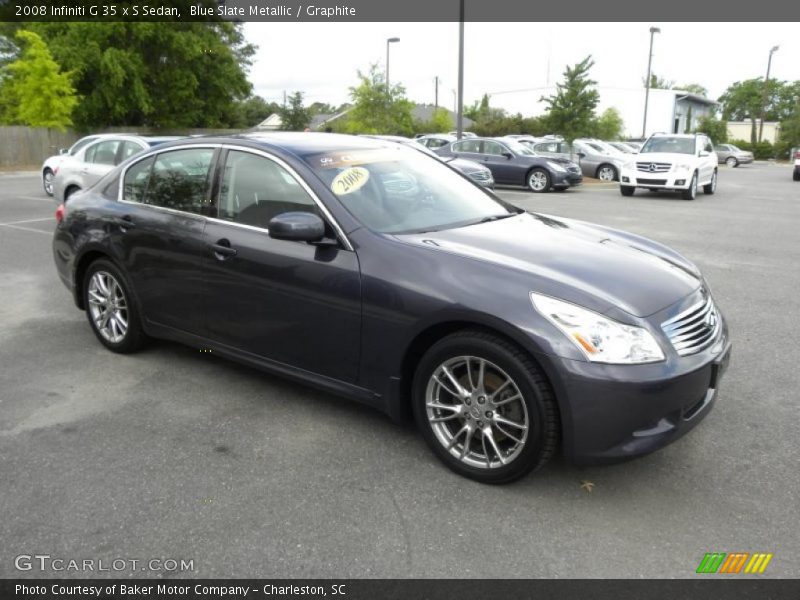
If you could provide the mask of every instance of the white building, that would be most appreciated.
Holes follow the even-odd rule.
[[[645,137],[657,132],[682,133],[687,130],[687,120],[690,132],[695,128],[700,117],[710,115],[717,103],[705,97],[682,90],[650,89],[647,122],[644,128]],[[598,116],[609,108],[616,108],[623,120],[623,137],[642,138],[645,97],[645,88],[619,88],[598,86],[596,88],[600,95],[597,111]],[[525,115],[540,116],[546,112],[547,104],[540,98],[555,95],[556,86],[531,90],[523,90],[498,94],[492,98],[492,105],[502,106],[511,112],[520,112]]]

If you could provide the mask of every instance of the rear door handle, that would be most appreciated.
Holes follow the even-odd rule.
[[[124,215],[115,221],[116,225],[120,228],[122,232],[124,232],[129,229],[135,228],[135,223],[130,215]]]
[[[209,245],[215,257],[219,260],[226,260],[236,255],[237,254],[237,250],[231,247],[228,239],[220,239],[215,243]]]

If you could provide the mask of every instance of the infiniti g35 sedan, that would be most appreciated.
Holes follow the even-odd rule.
[[[331,134],[268,134],[184,140],[163,144],[127,160],[93,186],[58,207],[53,246],[56,269],[102,345],[117,353],[133,353],[150,337],[174,340],[371,405],[398,420],[412,415],[433,452],[452,470],[481,482],[506,483],[544,465],[558,450],[577,463],[609,461],[648,453],[676,440],[697,425],[712,409],[731,350],[726,323],[702,275],[692,263],[670,248],[636,235],[578,221],[525,212],[506,203],[445,164],[414,149],[378,140]]]

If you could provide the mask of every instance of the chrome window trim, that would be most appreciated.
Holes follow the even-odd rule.
[[[199,214],[126,200],[123,197],[124,184],[127,171],[134,165],[155,155],[166,152],[189,149],[209,149],[233,150],[245,152],[260,156],[274,162],[283,168],[299,183],[329,222],[347,250],[354,251],[353,246],[336,220],[317,195],[297,172],[297,171],[282,159],[261,149],[227,143],[216,143],[214,144],[184,144],[167,148],[154,147],[151,151],[141,156],[122,170],[120,177],[120,183],[117,200],[122,203],[139,206],[143,206],[176,214],[195,216],[206,220],[254,231],[268,233],[268,229],[220,219]]]

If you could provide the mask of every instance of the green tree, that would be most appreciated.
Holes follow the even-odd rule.
[[[349,133],[412,135],[414,130],[412,114],[413,103],[405,97],[405,89],[399,84],[392,85],[390,89],[386,85],[384,73],[377,67],[374,63],[366,74],[358,71],[359,85],[350,88],[350,94],[354,105],[344,120],[337,120],[336,129]]]
[[[122,125],[164,128],[206,127],[226,127],[236,118],[236,104],[249,96],[251,88],[245,73],[255,48],[244,41],[240,24],[225,22],[38,22],[25,25],[42,36],[58,64],[75,73],[74,84],[83,101],[75,108],[73,117],[77,126],[94,127]]]
[[[704,116],[699,118],[695,132],[701,132],[707,134],[710,138],[713,144],[718,144],[724,143],[728,142],[727,124],[724,120],[720,120],[713,116]]]
[[[464,109],[464,115],[474,121],[486,120],[489,116],[490,106],[490,98],[488,94],[484,94],[480,101],[476,101],[471,105]]]
[[[743,121],[749,119],[751,123],[751,143],[755,145],[757,138],[757,121],[761,119],[762,108],[765,112],[765,121],[778,121],[792,113],[793,96],[800,87],[800,81],[792,84],[770,79],[767,91],[766,104],[764,104],[764,93],[765,89],[763,78],[756,78],[733,83],[719,99],[723,106],[722,112],[723,120]]]
[[[699,84],[693,83],[688,84],[675,86],[675,89],[686,91],[690,93],[706,97],[708,96],[708,90],[703,86]]]
[[[653,73],[651,73],[650,85],[650,89],[673,89],[675,85],[674,81],[665,79],[660,77]],[[647,78],[643,76],[642,81],[644,86],[646,86]]]
[[[619,111],[612,107],[605,110],[596,121],[594,128],[594,136],[604,140],[615,140],[620,138],[622,134],[624,123]]]
[[[6,66],[0,80],[2,84],[0,91],[0,118],[3,122],[38,127],[50,127],[63,130],[72,123],[71,115],[78,100],[70,80],[70,73],[62,72],[50,53],[42,39],[35,33],[19,29],[15,36],[22,46],[19,58]]]
[[[337,112],[336,107],[327,103],[317,101],[308,106],[309,113],[313,116],[321,114],[333,114]]]
[[[280,105],[274,102],[268,102],[259,96],[255,95],[234,103],[232,114],[230,116],[228,126],[235,128],[251,128],[256,126],[272,114],[280,111]]]
[[[595,110],[599,101],[599,93],[594,89],[595,81],[589,78],[589,72],[594,63],[591,56],[587,56],[584,60],[571,67],[565,69],[563,82],[558,84],[555,95],[542,99],[547,105],[546,122],[549,130],[559,132],[569,143],[578,137],[590,135],[594,126]]]
[[[446,109],[439,107],[434,110],[429,121],[415,122],[414,126],[416,132],[421,133],[444,133],[450,131],[454,127],[453,120],[450,114]]]
[[[302,131],[307,127],[311,119],[308,109],[303,106],[303,93],[298,91],[289,96],[288,101],[288,105],[281,108],[279,112],[282,122],[281,129],[287,131]]]

